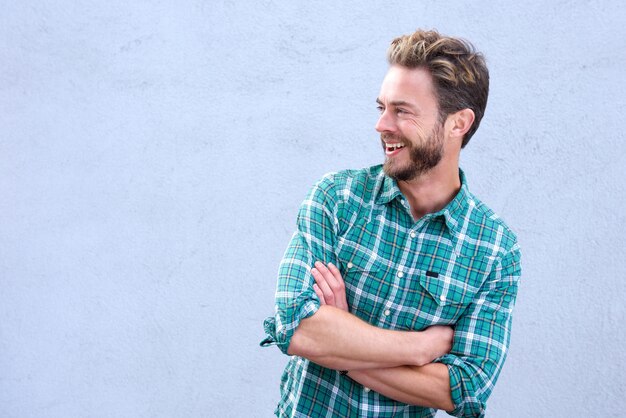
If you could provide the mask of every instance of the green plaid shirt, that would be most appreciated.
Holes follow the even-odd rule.
[[[436,323],[455,327],[452,351],[435,361],[448,365],[452,398],[457,416],[482,416],[489,396],[504,362],[510,338],[511,318],[520,276],[520,254],[516,236],[494,213],[469,192],[464,175],[460,169],[461,188],[455,198],[441,211],[427,215],[416,222],[412,217],[408,203],[394,180],[385,175],[380,165],[362,170],[349,170],[326,175],[313,188],[303,203],[298,215],[297,228],[280,265],[276,294],[276,315],[265,320],[265,330],[269,337],[261,345],[275,344],[286,353],[292,336],[300,321],[316,312],[321,304],[312,287],[314,280],[309,270],[315,261],[331,262],[338,266],[345,281],[348,304],[352,314],[380,328],[403,330],[421,330]],[[366,388],[335,370],[322,367],[302,357],[292,356],[282,376],[280,401],[275,412],[279,417],[434,417],[436,410],[397,402]]]

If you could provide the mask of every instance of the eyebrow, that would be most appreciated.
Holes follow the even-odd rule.
[[[410,108],[414,110],[417,110],[415,106],[412,104],[406,101],[400,100],[396,100],[398,101],[391,101],[390,104],[391,105],[396,107],[401,106],[405,106]],[[379,99],[381,98],[376,98],[376,103],[383,106],[383,102]]]

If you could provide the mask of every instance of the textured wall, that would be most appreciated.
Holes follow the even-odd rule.
[[[272,312],[276,268],[294,227],[297,207],[313,182],[328,171],[377,163],[383,159],[373,127],[377,116],[374,101],[386,69],[384,51],[392,37],[423,27],[469,38],[487,55],[492,77],[492,93],[483,125],[461,157],[472,189],[518,231],[524,254],[524,275],[516,313],[510,356],[489,405],[490,417],[614,417],[625,411],[625,290],[625,121],[626,13],[621,1],[482,2],[464,1],[367,2],[191,1],[76,2],[1,1],[0,31],[0,416],[5,417],[261,417],[270,416],[278,399],[278,384],[285,358],[275,349],[259,349],[263,318]]]

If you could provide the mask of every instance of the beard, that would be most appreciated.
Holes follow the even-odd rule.
[[[391,158],[387,157],[384,163],[383,170],[389,176],[399,181],[409,181],[417,178],[437,165],[441,160],[443,156],[443,149],[444,141],[440,126],[436,126],[427,139],[420,144],[416,144],[404,136],[381,134],[381,142],[385,150],[385,141],[394,143],[399,142],[404,143],[410,159],[409,163],[403,164],[393,157]]]

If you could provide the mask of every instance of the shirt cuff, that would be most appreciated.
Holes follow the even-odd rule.
[[[292,337],[301,321],[313,315],[320,308],[320,303],[318,299],[309,299],[300,307],[292,320],[287,323],[282,320],[280,312],[277,312],[275,316],[266,318],[263,325],[267,337],[259,344],[264,347],[275,345],[286,355]]]
[[[484,405],[475,397],[475,392],[472,380],[462,374],[468,366],[460,358],[452,354],[447,354],[433,361],[436,363],[441,363],[447,365],[449,374],[451,399],[455,409],[447,412],[451,415],[459,417],[483,417],[485,413]]]

